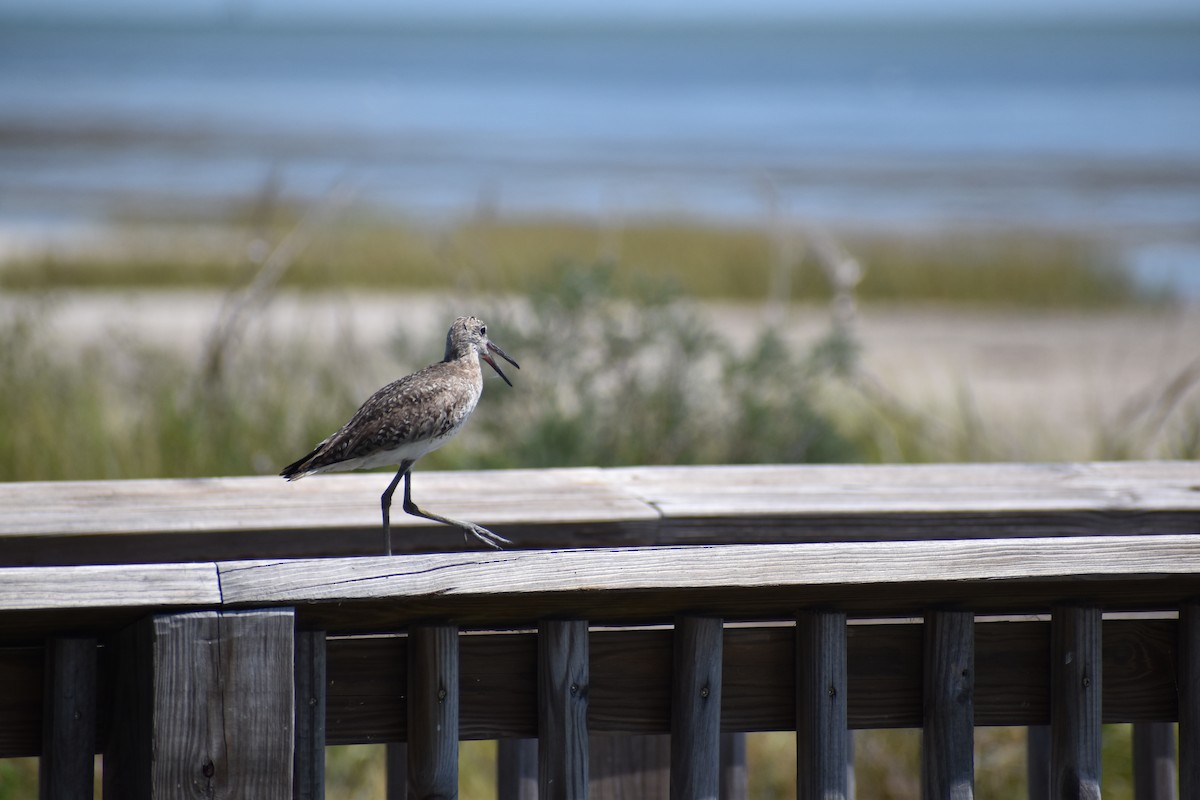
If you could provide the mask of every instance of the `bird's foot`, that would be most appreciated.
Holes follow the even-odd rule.
[[[473,535],[476,539],[493,548],[498,549],[503,549],[503,545],[512,545],[511,541],[481,526],[471,523],[464,523],[463,528],[464,532]]]

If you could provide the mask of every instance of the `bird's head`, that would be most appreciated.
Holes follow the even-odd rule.
[[[497,345],[487,338],[487,325],[474,316],[457,318],[447,333],[445,356],[444,360],[449,361],[462,357],[473,351],[493,368],[505,382],[512,386],[510,381],[492,357],[490,353],[496,353],[519,370],[520,366]]]

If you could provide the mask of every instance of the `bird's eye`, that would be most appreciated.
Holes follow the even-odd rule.
[[[480,334],[482,335],[486,335],[487,331],[487,329],[486,325],[482,325],[480,328]]]

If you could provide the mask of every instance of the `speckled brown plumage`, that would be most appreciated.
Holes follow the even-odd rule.
[[[511,386],[510,381],[489,354],[493,351],[518,368],[517,363],[486,337],[486,325],[474,317],[459,317],[448,331],[444,360],[387,385],[372,395],[343,427],[319,444],[313,451],[282,470],[281,476],[292,481],[315,473],[396,465],[400,468],[381,500],[386,548],[390,555],[389,512],[392,495],[401,478],[405,479],[405,509],[408,513],[460,527],[492,546],[508,541],[477,525],[427,513],[414,506],[410,496],[410,469],[418,459],[445,443],[460,430],[474,410],[482,393],[483,377],[480,360],[484,360]]]
[[[477,360],[441,362],[387,385],[372,395],[345,425],[315,448],[311,453],[284,470],[283,476],[289,479],[331,470],[344,470],[400,463],[404,458],[380,460],[399,450],[407,450],[418,457],[446,440],[460,429],[474,409],[482,389],[482,374]]]

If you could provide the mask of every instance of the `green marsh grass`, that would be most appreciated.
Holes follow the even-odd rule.
[[[554,279],[566,263],[606,263],[621,283],[630,284],[647,277],[671,283],[695,298],[760,300],[789,287],[777,301],[825,301],[831,294],[814,241],[803,229],[774,231],[769,228],[688,221],[632,221],[610,224],[560,219],[475,219],[445,226],[386,220],[367,212],[306,218],[282,209],[262,220],[234,218],[201,224],[173,222],[168,236],[149,222],[128,222],[116,228],[111,246],[79,252],[65,249],[0,264],[0,290],[145,287],[222,287],[248,281],[271,245],[301,227],[305,241],[280,285],[312,290],[372,287],[410,291],[486,285],[490,291],[521,294],[531,286]],[[866,268],[856,294],[861,301],[922,302],[1033,307],[1108,307],[1150,300],[1101,243],[1069,234],[1034,231],[977,230],[953,233],[839,234],[838,241]]]
[[[0,417],[6,421],[0,436],[0,480],[113,479],[253,474],[276,471],[282,442],[318,441],[343,422],[342,409],[355,404],[347,389],[353,382],[334,354],[327,363],[314,369],[299,348],[271,347],[267,356],[234,359],[226,373],[215,379],[173,353],[135,342],[106,341],[85,346],[82,351],[65,354],[38,329],[36,305],[0,324]],[[294,375],[304,374],[303,402],[290,402],[286,396]]]

